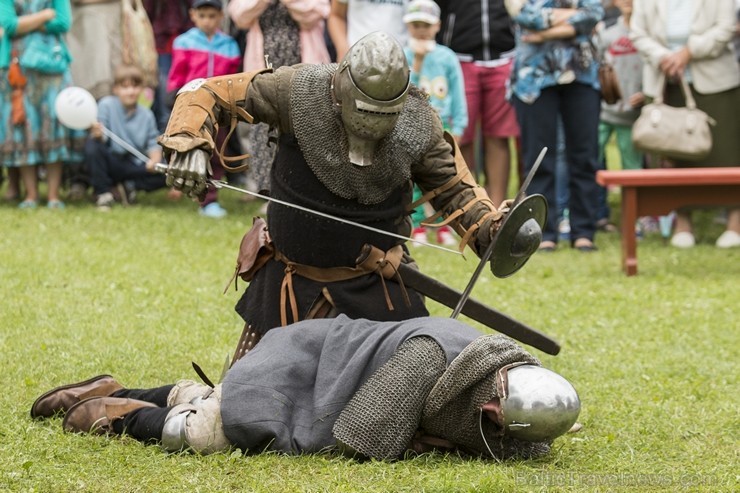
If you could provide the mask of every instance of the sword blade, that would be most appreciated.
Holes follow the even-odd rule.
[[[519,202],[524,199],[526,195],[526,191],[532,179],[544,158],[545,155],[548,149],[547,147],[543,147],[541,151],[527,176],[520,189],[515,196],[514,204]]]
[[[557,355],[561,349],[559,343],[545,334],[472,298],[468,298],[462,309],[462,314],[490,328],[551,355]],[[461,296],[460,292],[421,272],[405,264],[401,264],[398,269],[405,284],[418,292],[450,308],[454,307]]]
[[[285,201],[277,199],[255,192],[230,185],[222,181],[207,179],[207,183],[218,189],[226,189],[249,195],[282,205],[325,218],[384,235],[411,242],[420,245],[433,248],[458,255],[464,256],[462,252],[431,243],[426,243],[398,234],[376,228],[305,207]],[[156,171],[164,174],[167,170],[168,165],[164,163],[159,163],[155,165]]]
[[[431,243],[424,243],[402,235],[394,233],[329,214],[285,201],[277,199],[241,188],[230,185],[224,182],[209,179],[208,182],[217,188],[227,189],[241,193],[251,195],[272,202],[325,218],[384,235],[438,249],[452,254],[463,255],[460,251],[446,248],[442,246]]]

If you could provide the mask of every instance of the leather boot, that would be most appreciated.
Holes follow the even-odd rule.
[[[63,429],[70,432],[75,432],[104,434],[113,432],[112,426],[113,422],[138,409],[149,407],[159,407],[154,404],[144,401],[126,398],[108,397],[93,397],[77,403],[69,409],[62,423]]]
[[[118,390],[123,388],[111,375],[99,375],[81,382],[60,386],[45,393],[35,400],[30,412],[32,418],[44,418],[53,416],[60,412],[66,412],[75,404],[90,397],[103,396],[109,396]]]

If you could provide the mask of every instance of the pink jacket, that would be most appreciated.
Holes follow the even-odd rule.
[[[328,17],[330,10],[330,0],[278,0],[283,3],[300,28],[301,63],[330,63],[330,58],[324,38],[324,20]],[[248,29],[246,40],[246,52],[244,58],[244,70],[254,70],[264,68],[264,58],[263,35],[258,22],[259,17],[274,0],[231,0],[228,4],[228,12],[235,25],[241,29]]]
[[[172,50],[172,64],[168,76],[167,91],[177,90],[193,79],[233,74],[238,72],[240,57],[239,46],[233,38],[220,31],[216,32],[210,41],[205,34],[197,28],[194,27],[175,38]]]

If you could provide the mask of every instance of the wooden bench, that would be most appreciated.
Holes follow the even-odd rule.
[[[598,171],[596,177],[598,183],[604,186],[621,186],[621,207],[622,263],[625,273],[629,276],[637,274],[636,240],[635,223],[638,217],[653,215],[664,215],[675,209],[688,206],[740,206],[740,168],[674,168],[670,169],[652,169],[613,171],[603,170]]]

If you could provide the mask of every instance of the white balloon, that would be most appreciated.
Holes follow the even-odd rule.
[[[63,125],[76,130],[88,129],[91,125],[97,121],[97,103],[94,97],[86,90],[80,87],[72,87],[64,88],[55,99],[55,108],[57,117]]]

